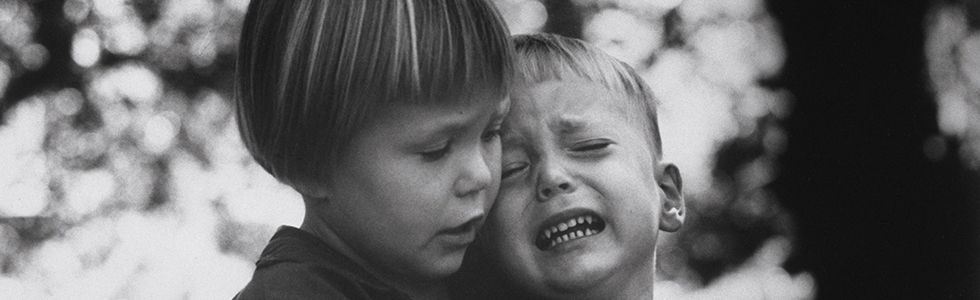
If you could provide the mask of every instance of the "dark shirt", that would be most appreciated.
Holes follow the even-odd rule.
[[[451,299],[464,300],[486,300],[509,299],[534,300],[540,299],[510,280],[500,268],[500,265],[492,260],[483,243],[479,238],[467,250],[460,270],[446,280]]]
[[[250,282],[233,300],[304,299],[410,299],[407,295],[387,285],[317,237],[295,227],[282,226],[276,232],[256,263],[257,267]]]

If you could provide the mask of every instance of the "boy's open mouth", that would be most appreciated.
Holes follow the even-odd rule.
[[[557,223],[550,226],[546,226],[536,237],[535,244],[538,249],[543,251],[551,249],[563,243],[580,238],[597,234],[605,229],[606,223],[597,215],[590,213],[574,216]]]

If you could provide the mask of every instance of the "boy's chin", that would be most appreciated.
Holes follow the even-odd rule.
[[[580,296],[590,294],[602,289],[603,284],[620,269],[611,256],[596,253],[592,255],[586,255],[566,258],[560,263],[544,264],[540,283],[545,290],[544,294],[552,296],[564,296],[573,295]]]

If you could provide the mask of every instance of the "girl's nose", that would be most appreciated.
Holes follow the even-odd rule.
[[[491,169],[488,163],[491,160],[486,156],[490,153],[485,153],[479,146],[467,152],[461,159],[461,173],[456,182],[454,187],[455,193],[457,197],[464,197],[471,194],[477,193],[489,187],[492,182],[493,177],[491,173]]]

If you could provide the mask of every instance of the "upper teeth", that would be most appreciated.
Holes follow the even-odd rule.
[[[578,216],[580,217],[570,219],[556,225],[552,226],[544,232],[544,233],[547,238],[551,238],[552,235],[560,231],[564,231],[579,224],[590,224],[594,221],[592,216]]]

